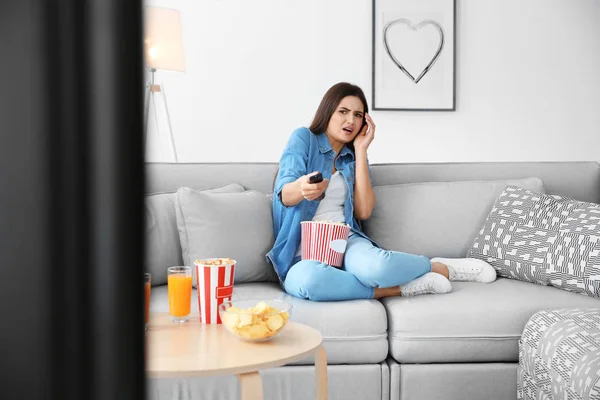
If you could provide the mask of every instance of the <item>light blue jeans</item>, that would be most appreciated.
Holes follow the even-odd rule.
[[[299,260],[288,271],[284,284],[287,293],[296,297],[318,301],[335,301],[357,299],[368,299],[373,298],[375,287],[386,288],[404,284],[417,278],[431,271],[431,262],[427,257],[409,254],[401,252],[384,250],[375,246],[368,240],[357,234],[351,232],[346,249],[342,268],[336,268],[320,262],[311,260],[301,260],[298,256],[294,261]]]

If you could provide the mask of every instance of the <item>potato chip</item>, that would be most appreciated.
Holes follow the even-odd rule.
[[[252,314],[244,313],[240,313],[239,316],[239,322],[238,326],[241,327],[252,325],[254,322],[253,316]]]
[[[266,324],[268,328],[268,329],[274,331],[279,329],[284,326],[284,321],[282,317],[279,315],[273,315],[268,318]]]
[[[239,319],[239,315],[233,312],[226,312],[224,313],[223,313],[221,318],[222,322],[225,326],[231,330],[233,330],[238,327]]]
[[[260,301],[254,308],[254,312],[258,314],[262,314],[266,312],[269,308],[269,307],[264,301]]]
[[[261,338],[266,337],[269,335],[270,331],[264,322],[261,322],[261,323],[251,326],[249,330],[250,337],[254,339],[258,339]]]

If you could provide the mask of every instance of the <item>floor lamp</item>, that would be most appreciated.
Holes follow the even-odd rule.
[[[155,82],[155,74],[158,69],[174,71],[185,72],[185,66],[182,37],[181,20],[179,11],[165,8],[146,6],[145,11],[145,26],[144,45],[145,63],[151,74],[151,80],[145,86],[144,121],[144,146],[146,145],[150,103],[154,106],[155,113],[157,112],[156,103],[156,96],[161,95],[165,109],[167,120],[169,139],[174,160],[178,163],[178,160],[165,92],[163,87]]]

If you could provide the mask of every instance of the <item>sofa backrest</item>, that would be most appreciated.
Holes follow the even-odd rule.
[[[568,196],[578,200],[600,203],[600,163],[593,162],[493,162],[471,163],[417,163],[373,164],[372,169],[374,185],[385,185],[420,182],[437,182],[514,179],[532,177],[537,177],[542,180],[547,193]],[[239,183],[247,189],[257,190],[266,193],[272,192],[273,179],[277,169],[278,163],[147,163],[146,168],[146,194],[176,192],[179,187],[186,186],[198,189],[207,189],[221,186],[228,183]]]
[[[500,193],[503,180],[517,180],[527,178],[540,178],[546,193],[571,197],[577,200],[600,203],[600,164],[596,162],[488,162],[474,163],[372,164],[372,173],[380,207],[363,226],[365,232],[387,249],[419,253],[427,256],[462,257],[485,218],[496,195]],[[146,193],[152,200],[148,212],[150,216],[158,212],[151,207],[169,207],[168,212],[160,212],[161,218],[150,219],[154,226],[151,232],[153,247],[147,255],[147,264],[160,285],[166,282],[166,268],[171,265],[178,265],[182,262],[181,249],[173,207],[175,192],[184,186],[200,190],[216,188],[231,183],[241,184],[246,190],[254,190],[267,194],[272,193],[273,180],[277,169],[278,163],[147,163],[146,168]],[[426,182],[453,182],[457,181],[497,181],[491,184],[437,185],[411,185]],[[451,198],[440,206],[430,197],[445,193]],[[526,182],[535,190],[538,180],[531,179]],[[390,185],[401,185],[400,189],[388,189]],[[164,197],[156,194],[173,193]],[[421,207],[418,213],[414,211],[415,207]],[[421,203],[420,198],[428,199]]]
[[[471,163],[440,163],[400,164],[379,164],[373,166],[373,175],[374,185],[387,185],[401,183],[426,182],[435,182],[516,179],[531,177],[537,177],[541,179],[548,194],[564,195],[582,201],[600,203],[600,163],[593,161],[589,162],[493,162]]]

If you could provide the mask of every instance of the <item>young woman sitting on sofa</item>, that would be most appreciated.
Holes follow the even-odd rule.
[[[362,232],[358,220],[369,219],[376,202],[366,151],[375,137],[375,125],[368,113],[368,106],[363,91],[357,86],[343,82],[330,87],[321,101],[310,127],[296,129],[292,134],[281,157],[274,187],[273,210],[275,243],[267,257],[274,267],[286,292],[291,295],[316,301],[329,301],[380,298],[390,296],[412,296],[420,294],[449,293],[452,288],[450,281],[493,282],[497,277],[493,267],[481,260],[433,258],[382,249]],[[313,260],[301,260],[301,221],[322,220],[346,223],[351,227],[342,267],[338,268]],[[309,177],[320,171],[324,179],[319,183],[309,183]],[[318,200],[324,192],[325,198]]]

